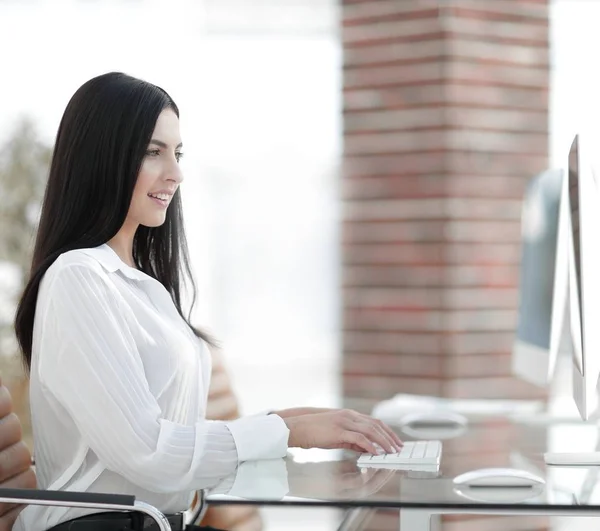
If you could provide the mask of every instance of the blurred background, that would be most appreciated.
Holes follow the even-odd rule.
[[[194,321],[219,337],[231,385],[242,413],[300,405],[349,406],[368,411],[377,402],[402,392],[450,397],[535,398],[546,393],[511,376],[510,357],[516,321],[522,195],[529,180],[542,170],[565,167],[567,150],[575,132],[599,112],[600,77],[591,60],[600,40],[595,23],[600,15],[600,1],[585,0],[1,0],[0,5],[0,192],[0,372],[12,391],[21,417],[27,419],[26,388],[11,327],[14,308],[25,275],[53,141],[62,112],[74,91],[89,78],[108,71],[120,70],[164,87],[179,105],[185,151],[183,192],[189,244],[200,293]],[[339,516],[333,510],[316,516],[313,528],[327,529]],[[264,526],[292,528],[272,512]]]

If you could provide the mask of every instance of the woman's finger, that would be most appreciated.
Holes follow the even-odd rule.
[[[373,442],[368,439],[365,435],[356,431],[347,429],[342,432],[342,442],[350,444],[354,446],[359,447],[361,452],[372,454],[379,454],[381,453]]]
[[[379,419],[366,415],[361,415],[364,419],[374,423],[378,425],[392,440],[395,445],[400,448],[403,446],[403,442],[393,429],[389,427],[386,423]]]
[[[401,449],[404,444],[400,438],[387,424],[382,421],[378,419],[372,419],[391,439],[396,446],[398,451]]]
[[[365,418],[357,418],[354,422],[354,429],[355,429],[366,436],[372,441],[376,443],[387,453],[394,453],[397,451],[394,443],[391,437],[390,437],[375,423],[371,419]]]

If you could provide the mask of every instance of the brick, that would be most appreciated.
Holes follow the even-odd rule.
[[[362,155],[414,153],[415,151],[436,152],[445,149],[449,151],[475,151],[488,153],[498,153],[521,154],[529,156],[538,155],[543,156],[547,151],[547,135],[540,133],[529,133],[499,132],[480,129],[468,129],[470,130],[433,128],[426,130],[416,130],[406,131],[355,133],[346,136],[345,151],[348,155]]]
[[[397,353],[427,355],[439,355],[443,350],[443,337],[435,334],[406,333],[394,332],[360,332],[350,331],[344,334],[344,350],[350,352],[359,352],[370,351],[384,353]]]
[[[480,243],[469,243],[467,244],[451,242],[444,247],[444,258],[449,265],[473,266],[485,267],[492,266],[505,266],[519,264],[521,257],[521,248],[513,244],[490,243],[486,242]],[[469,277],[461,278],[461,274],[465,273],[465,268],[453,268],[449,281],[453,284],[461,285],[469,281]]]
[[[388,311],[373,309],[354,310],[347,308],[344,313],[343,330],[357,332],[394,332],[423,333],[444,332],[444,316],[444,311],[437,311],[433,308],[424,310],[399,309],[394,311]]]
[[[343,163],[343,175],[347,178],[384,175],[397,175],[399,171],[411,175],[438,175],[446,172],[448,168],[447,161],[449,156],[443,152],[437,153],[409,153],[401,155],[368,157],[362,156],[355,156],[345,155]],[[457,153],[457,161],[451,159],[455,167],[459,167],[462,161]]]
[[[488,309],[486,310],[506,309],[511,310],[511,319],[512,313],[518,304],[518,293],[517,289],[505,288],[461,288],[448,288],[444,290],[443,301],[444,308],[451,308],[455,310]]]
[[[543,112],[515,110],[511,109],[485,109],[451,106],[444,103],[444,106],[433,107],[429,105],[422,107],[412,107],[404,109],[357,113],[353,112],[347,112],[344,120],[344,131],[346,135],[357,133],[393,131],[408,131],[412,133],[421,129],[466,130],[478,132],[486,130],[504,132],[541,133],[543,137],[547,139],[548,127],[547,114]]]
[[[371,24],[361,24],[356,26],[342,27],[342,41],[344,45],[344,50],[358,45],[365,45],[380,44],[383,42],[402,42],[419,40],[436,39],[440,36],[441,29],[437,14],[432,15],[427,18],[417,19],[395,20],[383,22],[375,22]]]
[[[468,197],[478,197],[482,198],[493,197],[500,199],[511,199],[522,200],[526,188],[527,180],[520,176],[500,176],[494,175],[478,176],[471,174],[462,174],[450,176],[446,178],[447,192],[449,196]]]
[[[413,0],[409,3],[404,1],[392,0],[378,0],[377,2],[345,3],[342,7],[342,21],[344,25],[349,25],[368,24],[391,20],[395,20],[399,18],[406,20],[408,16],[412,19],[437,16],[438,12],[439,4],[438,0]]]
[[[343,217],[347,220],[358,220],[367,221],[417,219],[421,218],[426,219],[444,218],[446,216],[445,209],[445,205],[446,201],[442,199],[399,199],[396,200],[350,201],[345,204],[343,211]]]
[[[438,129],[434,130],[421,131],[415,130],[410,131],[378,133],[354,134],[346,136],[344,148],[345,153],[352,155],[359,155],[412,153],[416,151],[440,151],[446,146],[447,138],[444,131]]]
[[[547,155],[514,154],[502,153],[487,153],[475,151],[451,151],[446,154],[444,170],[456,174],[465,174],[472,175],[476,172],[482,178],[489,175],[504,175],[508,177],[517,176],[530,178],[547,169],[548,161]]]
[[[398,393],[419,394],[424,395],[443,396],[444,389],[443,384],[443,380],[432,378],[410,377],[387,377],[383,378],[378,376],[344,374],[343,388],[344,392],[347,396],[378,400],[388,399]]]
[[[385,354],[366,352],[351,352],[344,359],[344,370],[346,374],[367,375],[381,375],[406,377],[407,376],[419,376],[431,378],[442,378],[445,372],[444,365],[447,361],[445,355],[432,355],[424,357],[418,354],[406,354],[401,356],[394,354]]]
[[[433,60],[428,62],[400,65],[353,68],[345,68],[343,74],[345,89],[369,88],[410,85],[437,84],[449,74],[442,60]],[[453,70],[456,79],[467,80],[471,81],[477,78],[477,73],[462,65],[456,65]],[[527,76],[534,82],[540,82],[541,76],[531,75]]]
[[[535,47],[516,44],[491,42],[483,40],[476,41],[472,39],[462,39],[461,37],[445,40],[445,55],[464,60],[479,62],[484,62],[487,64],[505,64],[526,67],[549,68],[549,51],[547,47]]]
[[[386,110],[378,112],[360,113],[346,113],[344,121],[344,131],[346,135],[362,132],[400,131],[401,130],[410,131],[411,134],[420,129],[439,129],[444,117],[445,110],[438,108],[432,107],[428,105],[427,107],[403,109],[392,111]]]
[[[480,355],[484,356],[508,352],[512,351],[515,337],[514,329],[506,331],[500,331],[496,328],[491,331],[484,332],[471,330],[461,333],[455,333],[445,339],[444,347],[446,352],[450,355]]]
[[[515,310],[499,310],[488,308],[485,309],[469,310],[454,310],[447,312],[445,322],[447,330],[457,332],[463,332],[470,331],[474,332],[491,331],[514,331],[516,327],[517,316]]]
[[[445,63],[445,73],[452,81],[489,86],[503,86],[540,89],[547,87],[549,75],[547,68],[522,67],[518,66],[500,65],[491,63],[467,61],[456,58]],[[412,70],[421,79],[435,79],[436,72],[434,68],[428,69],[420,69],[414,65],[384,68],[374,68],[375,73],[371,79],[371,85],[397,83],[401,76],[405,76]],[[358,85],[366,82],[366,76],[355,76],[352,80]]]
[[[512,288],[517,285],[519,278],[519,270],[518,263],[502,265],[498,264],[492,264],[483,266],[479,265],[466,265],[462,264],[448,265],[444,268],[444,279],[441,281],[448,286],[461,287],[465,288],[482,286],[500,288]]]
[[[481,199],[455,197],[451,197],[445,200],[443,204],[445,215],[452,219],[499,220],[519,220],[521,216],[522,206],[521,201],[508,199],[497,199],[493,198]]]
[[[517,317],[522,200],[527,181],[548,167],[549,34],[548,5],[533,1],[457,0],[447,5],[401,0],[359,1],[346,0],[342,3],[344,55],[344,159],[341,192],[344,199],[342,241],[344,391],[365,406],[401,391],[448,396],[544,397],[544,392],[512,377],[511,358]],[[481,453],[482,463],[504,462],[511,442],[490,441]]]
[[[452,356],[446,355],[445,376],[449,378],[471,378],[501,376],[512,376],[512,356],[511,352],[505,352],[482,355],[469,355],[463,354]]]
[[[341,183],[341,193],[343,198],[347,200],[363,200],[380,199],[384,200],[399,199],[410,199],[441,198],[445,196],[455,196],[463,198],[489,198],[522,200],[527,181],[521,177],[509,176],[504,177],[493,175],[480,177],[469,174],[461,175],[387,175],[356,177],[343,179]]]
[[[343,92],[344,114],[345,122],[350,119],[360,120],[360,116],[353,113],[362,110],[378,109],[388,112],[393,109],[408,109],[417,107],[437,113],[441,120],[441,110],[432,110],[433,107],[446,102],[446,88],[441,82],[420,86],[407,85],[403,86],[358,89],[351,89],[345,88]],[[410,116],[402,117],[410,121]]]
[[[437,198],[446,195],[448,184],[448,177],[440,175],[387,175],[385,176],[346,178],[341,181],[341,196],[347,200],[358,200],[379,199],[388,200],[392,199]]]
[[[538,3],[532,3],[519,1],[517,2],[512,1],[506,2],[501,1],[493,2],[481,2],[481,0],[460,0],[457,2],[453,2],[448,9],[454,17],[463,18],[494,21],[506,21],[523,22],[534,25],[539,24],[543,25],[548,23],[547,0],[545,5]]]
[[[520,221],[503,221],[499,222],[491,221],[469,220],[467,221],[448,221],[444,226],[444,239],[448,241],[465,243],[466,242],[484,242],[489,241],[490,235],[494,234],[494,240],[498,243],[512,243],[520,245],[521,237],[521,225]]]
[[[475,397],[484,398],[504,399],[508,397],[519,399],[538,399],[544,395],[544,391],[537,388],[532,385],[513,377],[492,377],[488,378],[463,378],[444,381],[444,396],[455,398],[471,398]]]
[[[436,60],[448,54],[449,50],[446,39],[441,35],[440,38],[427,40],[409,45],[404,42],[394,42],[376,46],[365,46],[350,48],[346,49],[343,56],[343,63],[345,67],[353,67],[363,65],[371,66],[389,64],[398,64],[426,60]]]
[[[461,18],[457,16],[449,16],[444,22],[444,29],[452,34],[452,38],[471,38],[478,41],[495,42],[545,48],[548,48],[548,43],[549,31],[548,24],[534,24],[519,22],[501,22],[482,19],[470,18]]]
[[[444,112],[446,123],[452,128],[458,128],[478,135],[482,130],[487,130],[508,133],[536,133],[540,136],[536,140],[542,139],[541,147],[547,147],[548,123],[547,113],[538,111],[530,111],[507,109],[486,109],[458,107],[448,107]],[[522,139],[521,135],[515,135],[515,138]]]
[[[445,281],[445,266],[424,266],[416,268],[410,266],[395,265],[391,266],[376,266],[372,267],[356,266],[349,266],[344,268],[343,275],[343,287],[349,287],[353,286],[372,287],[419,287],[423,286],[432,287],[441,286]]]
[[[418,313],[424,309],[430,309],[442,308],[442,294],[436,290],[417,288],[410,289],[404,288],[391,289],[365,288],[360,289],[356,288],[348,288],[343,291],[345,305],[347,309],[358,308],[370,308],[382,310],[395,310],[399,311],[408,310]]]
[[[354,331],[411,332],[485,332],[514,331],[517,317],[515,309],[502,307],[502,302],[495,302],[502,309],[495,309],[493,303],[488,307],[463,310],[458,310],[453,307],[451,311],[443,311],[440,305],[429,308],[425,307],[410,308],[400,308],[394,311],[382,312],[355,312],[351,314],[347,310],[345,315],[351,315],[344,324],[344,329]],[[483,345],[481,348],[496,348]]]
[[[342,261],[344,266],[358,265],[365,265],[369,266],[380,265],[393,265],[434,266],[444,264],[444,250],[442,246],[438,244],[421,244],[411,245],[367,244],[349,244],[344,246],[342,256]]]
[[[477,107],[490,110],[498,108],[514,109],[527,114],[535,111],[546,117],[549,101],[549,92],[547,87],[523,87],[492,85],[476,85],[452,80],[444,86],[444,93],[445,101],[456,106],[473,108]]]
[[[442,242],[447,229],[447,224],[441,221],[403,221],[399,222],[345,222],[343,230],[343,243],[381,243],[385,242],[398,243],[425,242]]]
[[[521,216],[522,206],[520,201],[508,199],[449,198],[447,199],[401,199],[358,201],[347,201],[343,209],[343,216],[344,220],[361,221],[375,221],[419,219],[442,219],[511,220],[519,220]]]

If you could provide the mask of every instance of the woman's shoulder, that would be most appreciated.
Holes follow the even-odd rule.
[[[96,249],[85,249],[79,249],[71,250],[61,254],[50,267],[48,271],[53,269],[57,272],[63,270],[75,267],[81,267],[86,269],[90,269],[100,272],[102,269],[101,263],[95,255]]]
[[[100,281],[107,280],[106,273],[101,262],[95,254],[96,249],[74,249],[61,254],[58,257],[47,270],[44,276],[44,280],[46,284],[51,283],[52,279],[60,278],[66,280],[83,276],[96,278]]]

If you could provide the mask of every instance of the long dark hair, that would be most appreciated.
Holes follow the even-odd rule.
[[[159,115],[165,109],[171,109],[179,116],[179,109],[165,90],[152,84],[118,72],[113,72],[93,78],[81,86],[69,101],[58,130],[35,243],[30,275],[16,311],[15,328],[25,365],[30,370],[35,309],[41,279],[59,255],[71,250],[98,246],[110,240],[124,226],[139,171]],[[167,212],[166,221],[159,227],[139,227],[134,238],[133,257],[138,268],[162,283],[169,292],[178,311],[197,336],[213,345],[213,340],[205,333],[193,327],[182,311],[181,292],[185,281],[192,292],[192,307],[196,297],[196,290],[191,273],[184,230],[180,192],[176,191]]]

